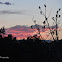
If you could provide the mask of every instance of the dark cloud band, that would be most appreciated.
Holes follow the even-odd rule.
[[[1,12],[0,10],[0,15],[9,14],[16,14],[23,15],[27,15],[27,10],[2,10]]]
[[[11,5],[13,4],[9,2],[2,3],[4,2],[0,2],[0,4]]]
[[[0,11],[0,14],[21,14],[21,12],[15,11]]]

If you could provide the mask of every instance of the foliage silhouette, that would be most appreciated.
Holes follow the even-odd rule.
[[[54,30],[53,26],[51,29],[48,19],[50,15],[51,11],[50,12],[47,18],[46,13],[46,4],[44,4],[45,9],[45,13],[43,13],[43,12],[40,6],[39,5],[40,13],[40,14],[44,16],[45,18],[45,20],[43,22],[44,26],[41,28],[43,29],[47,28],[45,27],[48,26],[50,33],[48,31],[49,35],[51,34],[52,37],[51,37],[55,42],[55,40],[59,40],[58,31],[58,24],[59,26],[58,22],[58,18],[62,17],[61,16],[59,13],[61,9],[60,7],[59,9],[56,13],[56,17],[52,17],[53,21],[54,19],[53,25],[55,22],[56,28]],[[36,24],[36,20],[33,20],[37,30],[38,30],[38,31],[37,35],[38,33],[41,37],[43,40],[44,40],[42,36],[41,35],[43,33],[40,34],[40,29],[38,25]],[[33,25],[31,27],[33,30]],[[48,36],[47,35],[47,37],[48,37]],[[46,40],[46,39],[45,38],[45,40]]]
[[[24,40],[16,40],[16,37],[12,38],[12,35],[8,35],[8,37],[4,37],[3,39],[1,34],[0,36],[0,56],[5,57],[7,57],[8,55],[9,59],[3,60],[1,60],[1,62],[5,61],[6,62],[18,62],[19,61],[24,62],[28,61],[26,62],[32,62],[36,61],[41,62],[62,62],[62,40],[56,41],[55,42],[51,41],[50,43],[46,42],[42,41],[44,40],[40,40],[37,38],[33,39],[28,37],[27,40],[22,39]]]

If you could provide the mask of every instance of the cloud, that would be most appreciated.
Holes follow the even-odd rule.
[[[16,26],[9,28],[6,29],[6,34],[9,35],[7,34],[12,34],[13,36],[19,38],[17,39],[21,39],[26,38],[35,34],[36,32],[32,29],[31,28],[29,25],[28,27],[24,25],[25,26],[16,25]],[[43,27],[40,25],[41,32],[42,36],[44,36],[45,38],[46,34],[45,35],[46,31],[50,30],[47,28],[45,30],[41,28]],[[50,26],[53,27],[54,27],[55,30],[55,26]],[[34,29],[36,30],[35,27]],[[34,26],[35,26],[35,25],[34,24]]]
[[[10,11],[0,11],[0,14],[20,14],[22,12]]]
[[[0,11],[0,15],[3,14],[21,14],[25,15],[26,11],[22,10],[24,11],[20,10],[21,11],[16,11],[6,10],[2,10],[4,11]]]
[[[0,2],[0,4],[11,5],[13,4],[9,2],[2,3],[4,2]]]
[[[13,5],[11,3],[7,2],[3,3],[7,5]]]
[[[1,1],[0,4],[3,4]]]
[[[20,39],[27,38],[28,36],[32,36],[34,32],[31,28],[24,26],[18,26],[20,25],[16,26],[6,29],[6,35],[11,34],[15,37],[17,37],[18,39],[22,38]]]
[[[0,10],[0,15],[5,14],[17,14],[22,15],[20,14],[25,15],[29,15],[28,12],[29,14],[29,10]]]

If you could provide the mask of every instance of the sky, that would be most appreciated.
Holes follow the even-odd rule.
[[[40,6],[43,13],[45,13],[45,9],[44,4],[46,4],[46,17],[50,16],[49,17],[48,21],[50,25],[51,26],[52,26],[54,21],[53,22],[52,17],[55,17],[56,13],[56,12],[60,7],[61,9],[61,10],[59,14],[62,15],[62,6],[62,0],[0,0],[0,28],[4,26],[6,28],[7,28],[6,32],[7,36],[8,34],[12,34],[13,36],[18,38],[19,39],[25,38],[32,35],[36,34],[35,31],[34,32],[31,28],[25,27],[27,26],[31,27],[29,26],[34,25],[34,22],[31,20],[36,20],[36,23],[42,26],[43,26],[43,23],[42,23],[45,19],[43,15],[40,14],[39,6]],[[49,34],[45,32],[47,32],[47,29],[44,33],[41,28],[41,34],[45,39],[48,35]],[[61,17],[59,20],[60,20],[60,26],[62,26],[62,23],[61,19],[62,21],[62,16]],[[62,33],[61,31],[59,35],[61,37],[62,37],[61,33]],[[11,27],[15,27],[16,29],[13,28],[12,30]],[[51,34],[49,37],[50,39]],[[58,22],[59,24],[59,21]]]
[[[45,21],[44,20],[43,14],[42,16],[40,13],[40,11],[38,7],[41,6],[42,11],[44,12],[44,4],[48,5],[47,6],[47,18],[49,13],[51,10],[50,18],[49,16],[49,21],[50,25],[52,25],[52,21],[53,22],[51,18],[54,16],[55,16],[56,11],[60,8],[62,8],[62,0],[0,0],[0,28],[4,26],[5,28],[9,28],[17,25],[28,25],[29,26],[34,24],[32,20],[32,19],[34,15],[34,20],[38,21],[36,22],[42,25],[41,22]],[[8,2],[9,2],[9,4],[5,3]],[[62,9],[61,12],[60,14],[62,14]],[[60,18],[62,19],[62,17]],[[62,23],[62,20],[61,23],[60,24]]]

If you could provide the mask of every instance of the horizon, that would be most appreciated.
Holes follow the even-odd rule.
[[[26,38],[34,35],[38,33],[35,32],[38,32],[35,26],[36,25],[33,25],[33,29],[32,30],[31,26],[25,26],[27,25],[20,26],[22,25],[17,25],[10,28],[7,28],[5,33],[6,37],[9,33],[10,34],[14,37],[17,37],[17,40],[21,39],[25,39],[23,38],[28,39]],[[51,34],[50,36],[49,34],[49,28],[47,26],[44,30],[42,27],[44,26],[39,25],[40,31],[40,33],[44,39],[45,40],[50,40],[48,39],[52,40]],[[61,32],[59,32],[59,39],[62,39],[62,36],[61,38],[62,35],[61,35],[62,31],[61,27],[60,29],[58,28]],[[55,26],[49,26],[52,28],[53,27],[55,29],[56,26],[54,25]],[[35,31],[34,32],[34,30],[35,30]]]

